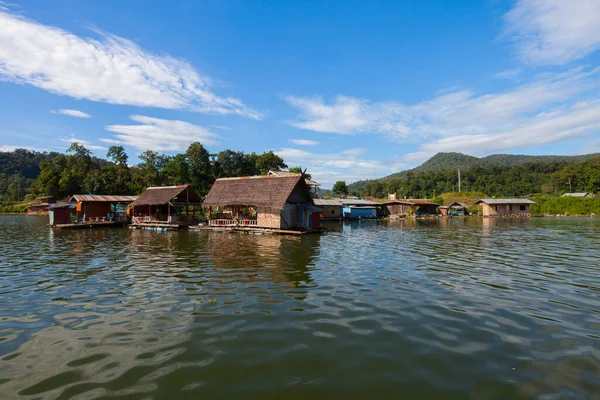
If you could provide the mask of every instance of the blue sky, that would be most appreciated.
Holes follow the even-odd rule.
[[[350,181],[378,177],[417,165],[439,151],[457,151],[477,156],[499,153],[532,154],[578,154],[600,151],[600,0],[591,0],[375,2],[355,1],[168,1],[118,1],[0,2],[0,151],[21,147],[63,152],[73,140],[84,144],[100,157],[111,144],[124,144],[132,161],[146,148],[170,154],[185,150],[190,142],[200,141],[213,153],[227,148],[246,152],[275,150],[290,166],[303,165],[327,188],[339,179]]]

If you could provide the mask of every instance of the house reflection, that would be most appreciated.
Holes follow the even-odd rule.
[[[247,281],[264,280],[266,275],[271,282],[278,283],[290,282],[295,288],[312,282],[309,266],[318,255],[320,240],[319,235],[308,235],[300,237],[294,237],[279,235],[239,235],[235,236],[221,233],[210,233],[209,238],[209,246],[215,267],[222,269],[243,269],[245,274],[235,274],[241,278],[246,277]]]

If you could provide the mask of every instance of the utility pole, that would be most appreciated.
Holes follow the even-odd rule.
[[[459,168],[458,170],[458,191],[460,194],[461,190],[461,172]]]
[[[572,193],[572,179],[570,176],[568,179],[570,188],[570,192]]]

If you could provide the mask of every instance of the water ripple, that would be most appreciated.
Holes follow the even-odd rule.
[[[158,232],[122,230],[55,231],[46,228],[44,218],[0,216],[0,387],[5,398],[65,398],[88,399],[119,396],[137,398],[329,398],[333,397],[440,398],[591,398],[600,393],[600,222],[596,219],[540,219],[524,220],[462,219],[331,224],[329,234],[298,238],[194,232]]]

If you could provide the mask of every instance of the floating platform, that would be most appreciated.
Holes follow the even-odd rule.
[[[136,223],[130,224],[130,228],[133,229],[150,230],[157,231],[180,230],[185,230],[189,228],[189,225],[169,223],[165,222],[164,223],[158,222],[146,222],[144,223]]]
[[[260,234],[283,235],[292,235],[297,236],[307,234],[311,234],[322,233],[328,230],[324,227],[314,228],[302,231],[298,230],[287,230],[268,228],[246,227],[223,227],[207,226],[198,225],[192,226],[189,229],[201,231],[212,231],[228,233],[249,234]]]
[[[122,227],[131,223],[128,221],[86,221],[86,222],[67,224],[60,224],[52,225],[53,228],[60,229],[80,229],[99,228]]]

